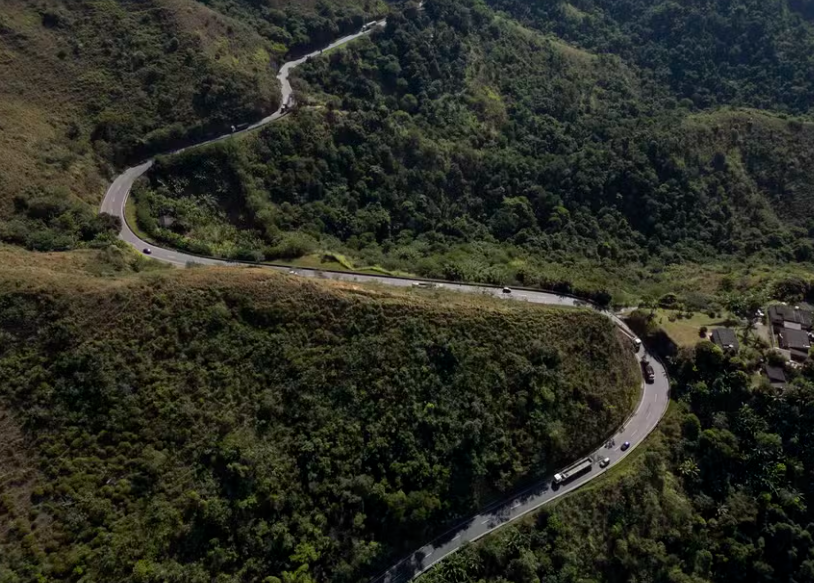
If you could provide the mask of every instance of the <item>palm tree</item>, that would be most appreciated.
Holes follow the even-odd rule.
[[[655,311],[658,306],[657,300],[652,296],[648,295],[648,296],[643,297],[641,302],[640,307],[648,308],[650,309],[649,318],[651,321],[655,315]]]
[[[743,332],[742,339],[744,346],[748,345],[750,334],[756,330],[756,325],[755,318],[751,316],[747,316],[746,321]]]

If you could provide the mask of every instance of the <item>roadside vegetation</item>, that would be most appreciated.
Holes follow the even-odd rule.
[[[143,2],[45,0],[37,2],[6,0],[0,13],[0,166],[0,240],[36,250],[60,250],[86,246],[93,236],[76,234],[77,214],[83,223],[95,216],[108,178],[125,164],[218,133],[226,133],[233,124],[257,120],[280,105],[276,69],[288,56],[362,25],[373,13],[380,14],[387,8],[377,1],[269,2],[261,6],[247,1],[148,0]],[[44,217],[31,212],[31,207],[44,204],[58,209]]]
[[[790,372],[790,385],[782,391],[764,381],[754,385],[738,360],[729,358],[708,341],[682,351],[673,366],[675,404],[654,434],[642,445],[643,451],[614,470],[597,484],[568,496],[520,523],[505,528],[445,560],[422,578],[428,583],[508,582],[513,583],[667,581],[677,583],[761,581],[811,581],[814,577],[814,515],[807,502],[812,497],[812,413],[814,401],[814,371],[809,362],[800,370]]]
[[[291,118],[239,140],[161,160],[138,192],[140,223],[156,237],[179,247],[206,250],[215,255],[275,260],[339,251],[358,264],[373,264],[432,277],[552,287],[597,298],[647,294],[650,274],[656,272],[665,286],[682,284],[668,275],[677,269],[706,271],[724,263],[736,271],[759,267],[808,269],[812,256],[810,197],[811,169],[804,161],[811,151],[814,127],[807,117],[804,93],[793,105],[733,73],[730,84],[742,83],[736,96],[720,87],[714,99],[689,99],[680,87],[650,70],[666,63],[646,63],[626,49],[635,32],[619,26],[617,44],[598,44],[606,30],[573,24],[574,34],[540,18],[523,18],[524,26],[474,0],[433,0],[420,9],[408,3],[388,20],[388,29],[302,66],[296,71],[299,109]],[[794,43],[814,38],[808,23],[793,14],[775,17],[753,3],[740,1],[741,10],[753,21],[803,36]],[[677,58],[685,41],[672,37],[659,40],[666,58]],[[762,48],[743,42],[738,46],[754,70]],[[777,51],[783,35],[771,28],[771,49]],[[164,229],[156,222],[162,215],[176,220]],[[547,3],[574,16],[563,2]]]
[[[74,581],[83,577],[113,581],[356,581],[367,578],[394,558],[486,502],[573,459],[590,449],[626,417],[638,398],[640,377],[629,347],[607,317],[587,309],[556,309],[441,292],[400,291],[305,280],[253,268],[189,269],[107,278],[22,266],[3,268],[0,288],[0,433],[11,436],[26,455],[0,458],[0,580]]]

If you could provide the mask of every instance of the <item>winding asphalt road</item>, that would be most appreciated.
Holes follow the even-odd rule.
[[[374,583],[405,583],[456,551],[466,543],[471,542],[565,494],[571,492],[601,475],[627,455],[654,429],[667,409],[669,401],[669,379],[661,363],[649,354],[655,373],[655,382],[651,384],[642,383],[641,399],[635,411],[613,437],[587,456],[595,462],[591,470],[555,489],[550,477],[528,489],[485,509],[419,549],[374,579]],[[126,223],[124,209],[133,182],[153,165],[151,160],[128,169],[115,179],[107,192],[100,211],[122,218],[120,238],[140,250],[151,247],[151,258],[181,267],[193,263],[201,265],[239,265],[241,263],[191,255],[179,251],[157,247],[137,237]],[[458,292],[493,295],[504,300],[577,307],[591,306],[587,302],[568,296],[532,290],[516,290],[505,294],[501,288],[457,283],[442,283],[445,289]],[[415,287],[421,280],[364,274],[307,269],[293,269],[283,266],[266,266],[299,276],[404,287]],[[318,55],[321,50],[284,64],[278,75],[282,89],[282,103],[287,103],[292,92],[288,79],[290,71],[309,57]],[[197,147],[255,129],[283,117],[282,108],[243,130],[191,146]],[[616,315],[602,310],[630,338],[636,337]],[[338,40],[325,49],[342,45],[370,31],[361,31]],[[600,468],[598,462],[607,456],[611,462],[608,468]],[[646,353],[643,346],[636,355],[631,349],[631,358],[638,359]],[[623,453],[618,446],[628,440],[632,446]],[[423,289],[416,293],[433,293]],[[383,19],[376,26],[386,25]]]
[[[214,259],[192,256],[166,249],[154,248],[134,234],[125,221],[125,205],[134,182],[151,168],[154,160],[149,160],[139,165],[128,169],[113,181],[106,193],[101,206],[101,212],[121,217],[123,226],[118,237],[140,250],[150,246],[153,258],[179,266],[184,266],[190,261],[206,265],[223,265],[227,262]],[[323,49],[315,51],[295,60],[284,63],[276,76],[281,85],[281,106],[268,116],[243,129],[176,150],[167,153],[174,154],[230,138],[260,128],[285,116],[284,107],[290,104],[293,91],[289,81],[289,76],[292,69],[327,50],[340,46],[367,34],[379,27],[386,26],[386,19],[381,19],[365,30],[340,38]]]

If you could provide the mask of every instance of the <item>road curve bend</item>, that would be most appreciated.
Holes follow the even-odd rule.
[[[107,190],[99,211],[119,217],[123,224],[118,237],[140,250],[150,247],[153,258],[181,267],[190,262],[207,265],[224,265],[228,262],[215,259],[195,256],[168,249],[156,247],[141,239],[132,230],[125,220],[125,206],[134,182],[151,168],[153,161],[152,159],[130,168],[115,178]],[[300,58],[284,63],[276,75],[281,87],[281,105],[276,111],[243,129],[169,152],[167,154],[176,154],[184,151],[227,139],[260,128],[285,116],[284,108],[289,105],[293,91],[289,79],[290,72],[297,66],[327,50],[340,46],[367,34],[379,27],[386,27],[386,18],[366,26],[363,30],[340,38],[322,49],[310,53]]]
[[[642,382],[641,399],[636,409],[614,436],[587,456],[595,462],[591,470],[556,489],[552,487],[551,477],[507,499],[488,507],[412,553],[374,579],[372,583],[405,583],[419,575],[463,546],[582,486],[601,475],[633,451],[656,426],[666,411],[669,403],[669,380],[663,364],[641,347],[631,358],[649,357],[655,371],[655,381],[649,385]],[[152,166],[153,160],[128,169],[112,181],[100,209],[121,219],[122,227],[119,237],[139,250],[151,247],[151,258],[181,267],[192,263],[200,265],[238,265],[242,263],[194,255],[155,246],[141,239],[130,229],[125,217],[125,205],[133,183]],[[573,297],[535,290],[516,290],[505,294],[500,287],[444,282],[443,288],[457,292],[493,295],[507,301],[524,301],[532,303],[578,307],[592,304]],[[346,272],[336,272],[269,265],[271,269],[288,272],[299,276],[412,288],[423,280]],[[323,51],[316,51],[299,59],[285,63],[279,71],[283,104],[288,103],[292,92],[288,79],[291,69]],[[279,119],[284,115],[281,107],[276,112],[242,130],[172,152],[176,153],[250,131]],[[373,27],[339,39],[323,50],[342,45],[368,33],[377,26],[385,26],[385,20],[381,20]],[[609,312],[603,311],[630,338],[636,337],[619,317]],[[600,468],[597,462],[607,457],[611,464],[606,468]],[[620,445],[627,440],[632,446],[626,451],[620,451]]]

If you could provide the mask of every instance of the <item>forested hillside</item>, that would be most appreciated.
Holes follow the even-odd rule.
[[[677,99],[690,99],[698,108],[727,104],[808,114],[814,104],[814,78],[811,73],[814,38],[811,25],[814,20],[814,3],[806,0],[485,0],[488,5],[507,12],[524,24],[549,32],[594,52],[617,54],[627,61],[640,67],[669,88]]]
[[[384,5],[375,1],[271,2],[260,5],[242,0],[203,2],[192,0],[40,1],[4,0],[0,12],[0,149],[0,239],[40,250],[66,249],[91,242],[98,233],[84,227],[95,213],[113,168],[205,136],[228,131],[231,124],[253,121],[274,110],[280,101],[275,71],[287,56],[361,25],[371,14],[384,12]]]
[[[155,238],[215,255],[262,259],[287,259],[325,249],[343,252],[360,262],[437,277],[549,286],[560,283],[560,267],[579,265],[585,279],[573,287],[588,290],[618,282],[633,270],[689,262],[729,261],[791,262],[811,259],[810,167],[802,161],[810,156],[814,126],[805,118],[788,118],[782,110],[808,111],[802,100],[792,105],[766,92],[780,70],[766,63],[764,85],[752,80],[762,57],[754,51],[771,50],[797,80],[806,54],[789,48],[814,38],[807,22],[782,9],[772,12],[744,0],[713,23],[740,15],[769,36],[739,49],[750,67],[732,65],[730,78],[706,72],[738,90],[732,95],[712,86],[701,92],[716,98],[687,100],[679,81],[666,74],[679,68],[642,57],[679,59],[689,42],[652,31],[647,50],[632,7],[627,29],[595,11],[584,14],[570,4],[551,2],[516,5],[526,27],[474,0],[431,0],[420,9],[409,4],[388,20],[387,30],[298,68],[300,110],[291,118],[252,137],[161,161],[138,194],[141,226]],[[712,108],[713,104],[766,106],[768,111]],[[177,219],[170,230],[157,227],[159,215]],[[796,55],[787,65],[779,53],[782,44]],[[585,24],[558,24],[563,13]],[[611,274],[605,283],[589,276],[593,273]],[[678,12],[695,14],[690,1]]]
[[[454,520],[523,481],[542,475],[591,448],[625,418],[637,399],[640,377],[629,347],[607,318],[590,310],[552,309],[423,290],[395,292],[301,280],[261,269],[192,269],[107,280],[23,267],[2,270],[0,296],[0,444],[0,473],[0,580],[101,581],[359,581]]]
[[[635,461],[601,482],[537,514],[532,520],[507,528],[447,559],[425,577],[428,583],[506,582],[535,583],[661,581],[677,583],[732,582],[806,582],[814,580],[814,514],[809,504],[812,497],[814,374],[809,361],[801,372],[789,371],[794,380],[783,390],[752,382],[736,358],[732,360],[707,341],[680,356],[675,371],[677,404],[662,423],[659,431],[635,454]]]

